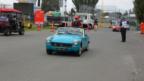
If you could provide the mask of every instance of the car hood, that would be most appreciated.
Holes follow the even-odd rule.
[[[68,43],[73,43],[75,41],[80,41],[82,37],[77,35],[54,35],[51,40],[51,42],[55,42]]]

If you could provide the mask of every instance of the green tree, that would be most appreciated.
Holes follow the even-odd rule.
[[[54,11],[59,10],[59,0],[43,0],[42,5],[42,10],[46,11],[44,12],[50,11]]]
[[[81,0],[72,0],[75,6],[77,11],[79,11],[80,6],[81,4]],[[82,0],[82,1],[83,1],[84,0]]]
[[[95,8],[96,4],[97,4],[98,0],[72,0],[72,1],[74,4],[76,8],[77,12],[79,12],[79,9],[81,5],[85,5],[89,6],[93,8]]]
[[[137,19],[139,23],[142,21],[144,21],[144,0],[135,0],[134,3],[134,9]]]
[[[76,12],[73,8],[72,8],[69,14],[70,16],[74,16]]]

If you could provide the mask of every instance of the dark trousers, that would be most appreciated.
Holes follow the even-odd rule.
[[[126,40],[126,28],[121,28],[121,32],[122,42],[125,42]]]

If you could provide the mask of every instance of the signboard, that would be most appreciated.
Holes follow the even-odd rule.
[[[55,17],[58,17],[62,15],[60,14],[62,13],[55,11],[51,14]]]
[[[34,11],[34,4],[32,3],[14,3],[14,8],[18,10],[23,12],[24,15],[31,16],[31,18],[34,14],[33,15]]]
[[[34,18],[35,24],[44,24],[44,11],[40,10],[36,10],[34,14]]]

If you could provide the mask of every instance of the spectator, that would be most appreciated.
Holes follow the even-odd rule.
[[[126,42],[126,32],[129,26],[128,25],[128,21],[124,18],[120,21],[121,31],[122,42]]]
[[[140,30],[141,34],[144,34],[144,22],[141,22],[140,26]]]
[[[78,16],[73,17],[75,18],[75,20],[72,24],[73,27],[82,27],[82,22],[81,24],[80,17]]]
[[[97,30],[98,24],[98,20],[96,18],[94,21],[94,29]]]

